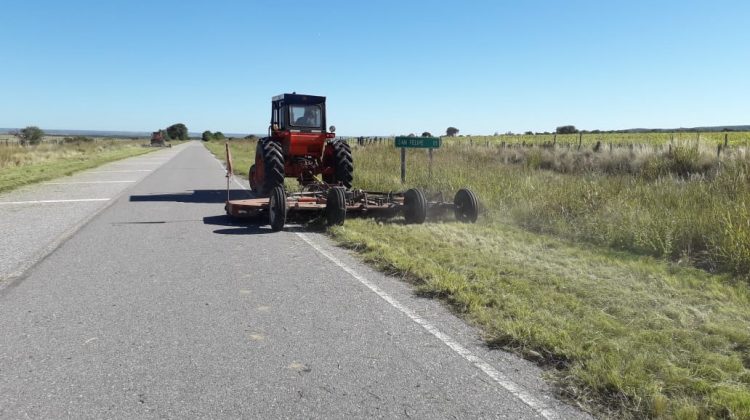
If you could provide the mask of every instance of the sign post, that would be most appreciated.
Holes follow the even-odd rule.
[[[441,139],[434,137],[412,137],[400,136],[395,138],[394,145],[401,148],[401,180],[402,184],[405,183],[406,173],[406,148],[425,148],[429,149],[429,176],[432,177],[432,165],[433,149],[441,147]]]
[[[406,149],[402,147],[401,150],[401,183],[403,184],[405,183],[406,169]]]

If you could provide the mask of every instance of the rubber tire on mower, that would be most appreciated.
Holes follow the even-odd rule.
[[[264,175],[262,185],[256,185],[257,191],[253,191],[264,197],[269,196],[273,189],[280,186],[283,187],[285,174],[284,161],[281,144],[269,138],[260,139],[256,148],[256,161],[259,156],[263,160]]]
[[[403,204],[404,208],[403,212],[405,220],[407,224],[421,224],[425,221],[427,213],[427,202],[424,193],[418,189],[409,189],[404,194],[404,200]]]
[[[334,187],[329,189],[327,196],[325,212],[328,226],[343,225],[346,218],[346,193],[344,187]]]
[[[269,199],[268,210],[268,219],[272,231],[276,232],[282,230],[286,221],[287,207],[286,195],[283,186],[277,186],[271,190]]]
[[[460,189],[456,194],[454,198],[454,211],[455,217],[458,221],[468,223],[475,223],[478,217],[479,209],[478,199],[475,194],[469,189]]]
[[[351,149],[348,143],[342,140],[334,140],[329,143],[329,147],[333,147],[333,162],[331,162],[334,168],[334,179],[324,179],[324,181],[330,184],[336,184],[340,183],[347,189],[351,189],[353,180],[353,173],[354,169],[353,164],[353,159]]]

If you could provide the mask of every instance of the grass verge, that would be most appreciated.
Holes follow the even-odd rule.
[[[360,253],[366,261],[385,271],[414,281],[420,294],[442,298],[464,317],[484,329],[488,344],[510,349],[551,367],[551,375],[566,395],[590,410],[609,418],[671,417],[688,419],[713,417],[750,418],[750,305],[750,292],[744,283],[734,284],[728,277],[711,275],[701,270],[675,266],[658,260],[571,243],[500,223],[469,225],[454,223],[433,223],[420,226],[380,223],[370,220],[347,220],[346,224],[331,231],[339,243]]]
[[[44,181],[72,174],[76,172],[97,167],[106,163],[151,152],[155,149],[141,147],[141,141],[109,140],[90,143],[72,144],[47,144],[36,146],[21,147],[17,146],[0,146],[0,192],[12,190],[21,186]]]

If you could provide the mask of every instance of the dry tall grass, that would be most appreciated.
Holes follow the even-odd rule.
[[[744,228],[742,215],[747,214],[750,203],[750,157],[745,148],[725,149],[720,157],[713,146],[637,147],[618,147],[595,152],[591,149],[526,147],[474,146],[463,144],[449,144],[436,151],[433,178],[428,177],[426,153],[418,150],[408,152],[407,184],[431,191],[452,192],[463,186],[469,186],[477,192],[487,208],[486,216],[489,221],[507,220],[536,232],[551,233],[574,239],[693,264],[711,270],[728,271],[747,277],[750,266],[750,241],[750,228]],[[390,144],[354,147],[355,165],[355,185],[362,188],[394,190],[402,188],[398,176],[398,152]]]

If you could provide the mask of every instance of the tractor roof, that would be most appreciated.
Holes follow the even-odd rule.
[[[321,104],[325,103],[325,97],[319,96],[301,94],[291,93],[293,94],[286,93],[272,97],[272,102],[283,101],[288,104]]]

